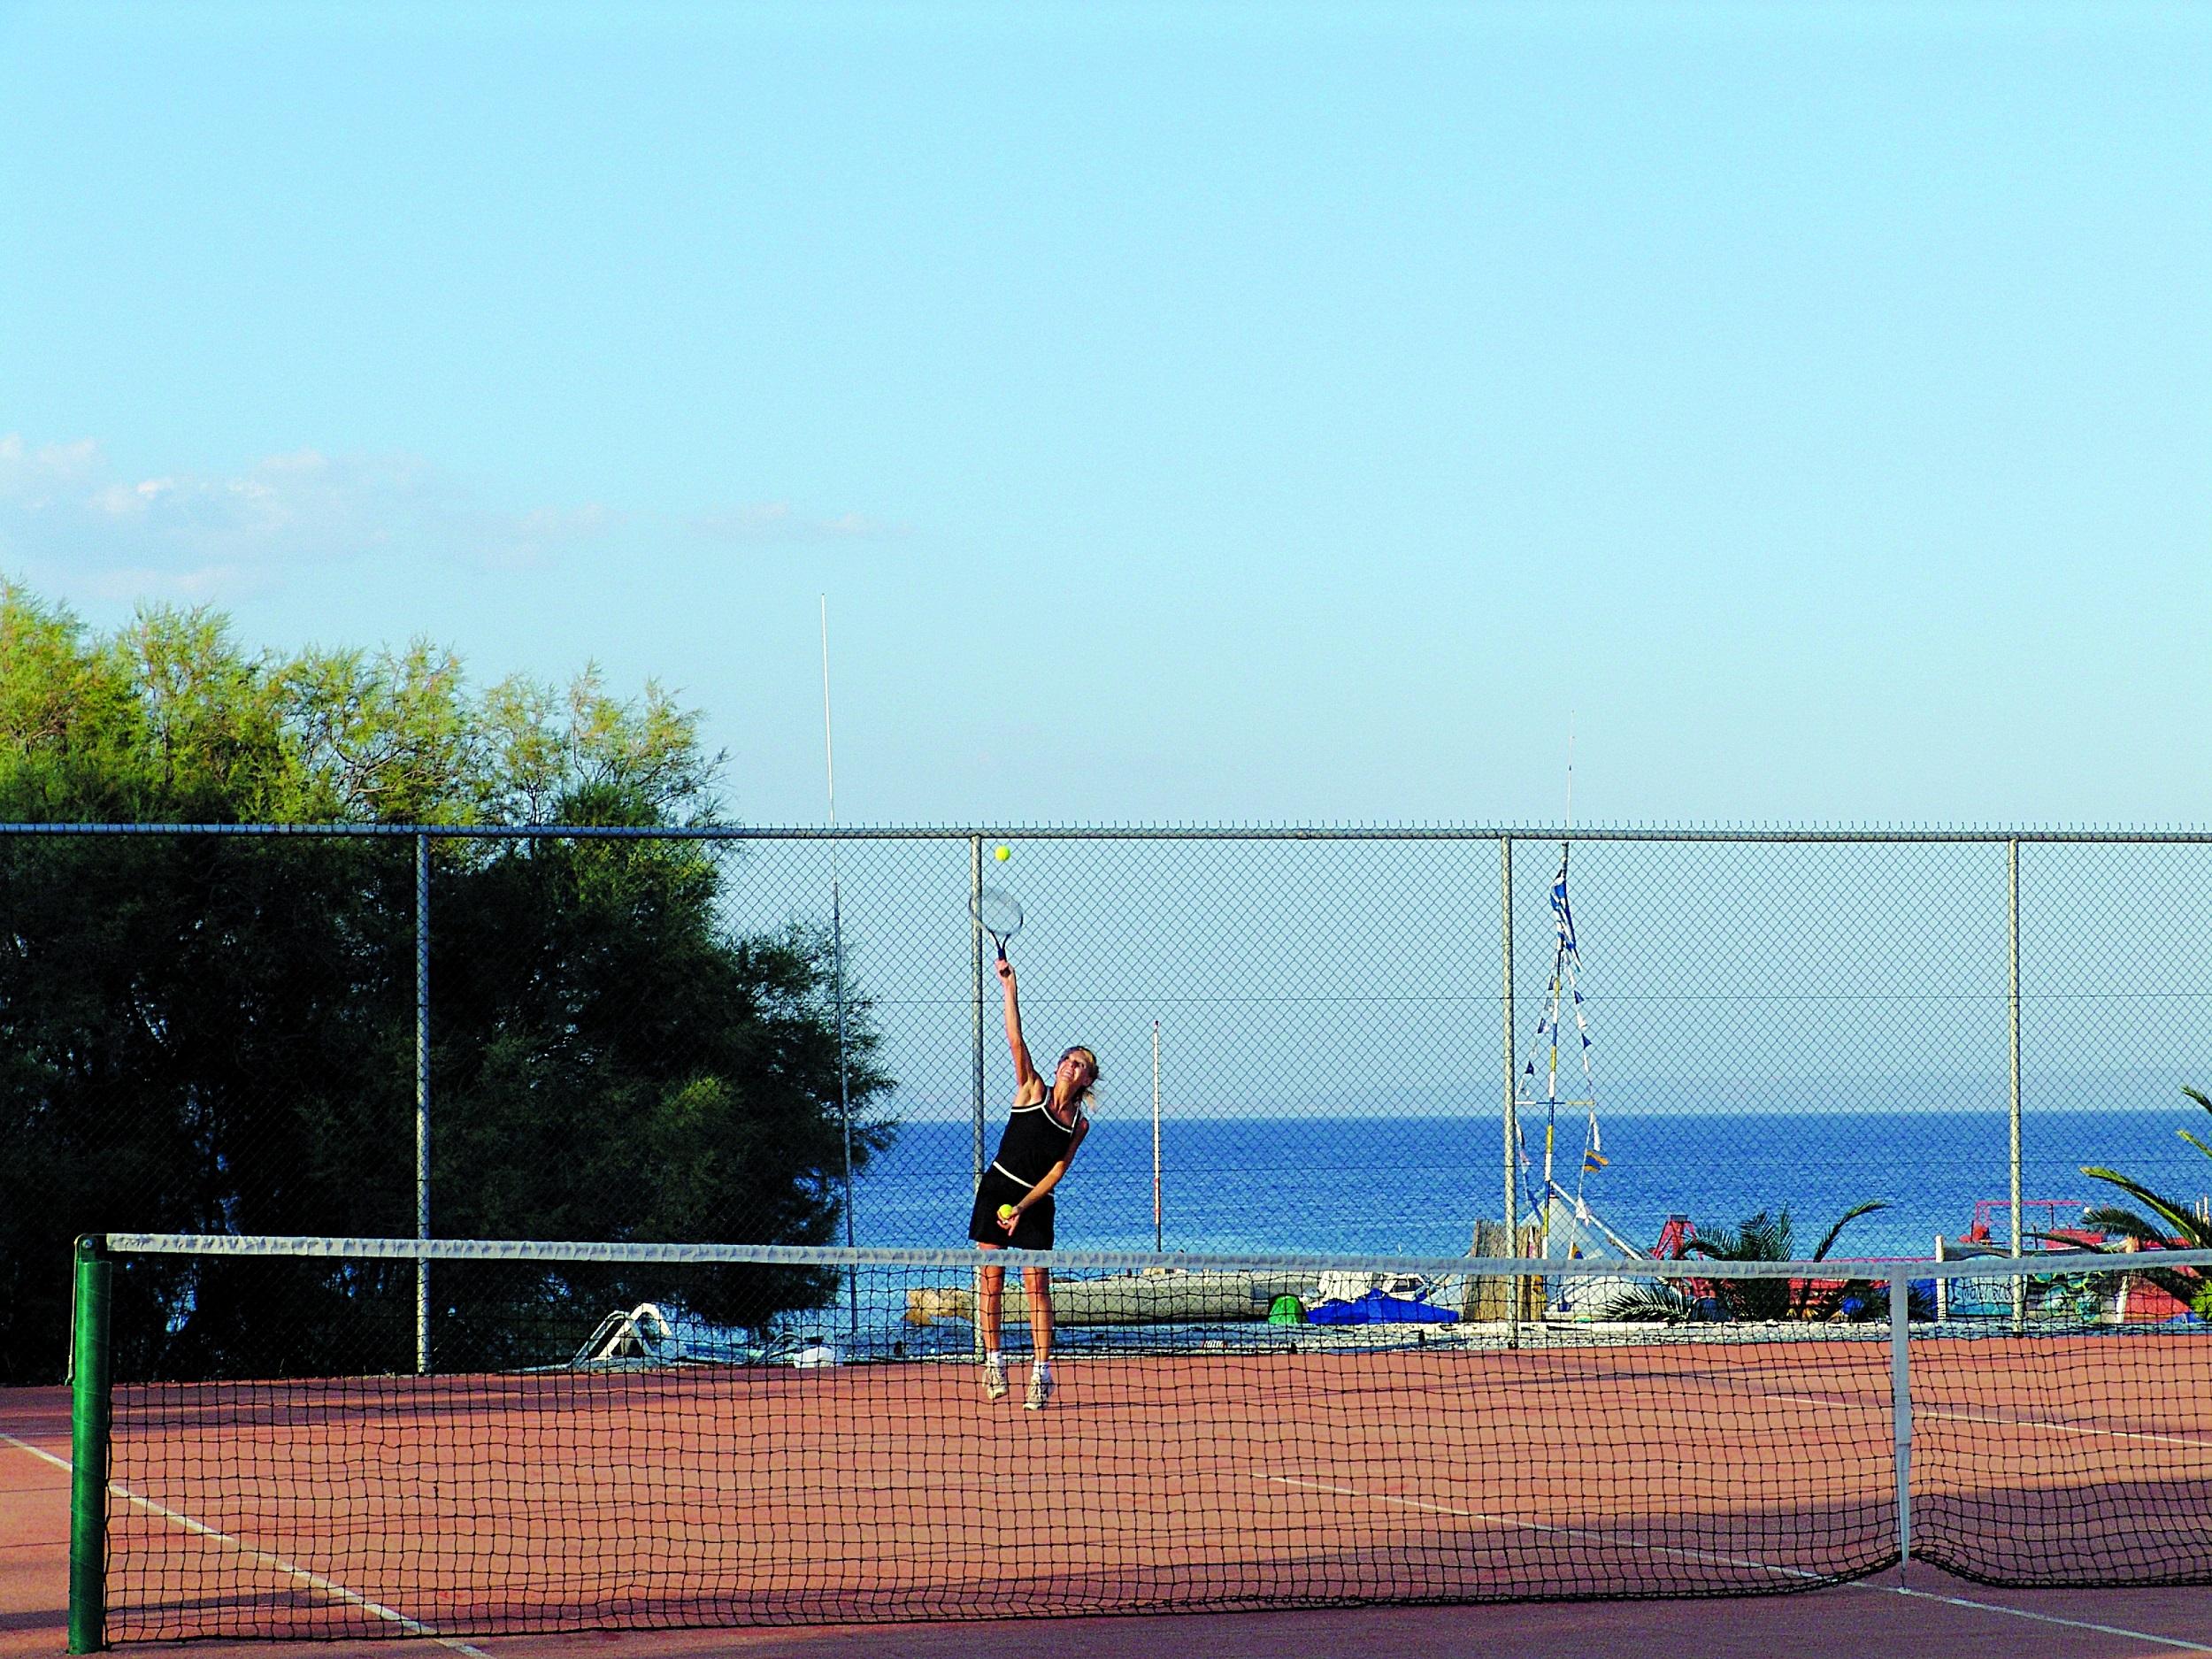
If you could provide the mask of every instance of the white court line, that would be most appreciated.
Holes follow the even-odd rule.
[[[120,1483],[110,1481],[110,1489],[136,1506],[183,1529],[227,1545],[250,1560],[267,1566],[308,1587],[381,1618],[407,1632],[475,1659],[490,1659],[484,1651],[465,1641],[440,1634],[434,1628],[319,1574],[244,1543],[241,1540],[136,1494]],[[0,1431],[0,1442],[6,1442],[65,1471],[72,1470],[71,1462]]]
[[[2035,1429],[2061,1433],[2179,1446],[2212,1450],[2212,1439],[2147,1431],[2125,1431],[2037,1418],[1986,1415],[1915,1404],[1914,1412],[1916,1419],[1924,1416],[1992,1425]]]
[[[2092,1622],[2071,1619],[1998,1604],[1986,1603],[1951,1595],[1913,1589],[1900,1586],[1880,1586],[1855,1581],[1844,1587],[1892,1594],[1909,1598],[1929,1600],[1971,1610],[2001,1614],[2038,1622],[2154,1643],[2182,1651],[2212,1653],[2212,1647],[2182,1639]]]
[[[1914,1402],[1914,1418],[1930,1417],[1999,1426],[2027,1428],[2054,1432],[2212,1450],[2212,1437],[2149,1431],[2126,1431],[2091,1425],[2018,1416],[1985,1414]],[[1843,1410],[1859,1410],[1887,1416],[1889,1404],[1855,1395],[1819,1395],[1749,1389],[1739,1391],[1776,1402],[1828,1407]]]
[[[2090,1425],[2028,1417],[1984,1414],[1915,1402],[1913,1408],[1915,1420],[1929,1417],[1997,1426],[2017,1427],[2060,1433],[2212,1450],[2212,1437],[2149,1431],[2126,1431]],[[1877,1402],[1855,1395],[1817,1395],[1747,1389],[1740,1392],[1781,1402],[1823,1406],[1842,1410],[1888,1415],[1890,1408],[1886,1402]]]
[[[1842,1409],[1856,1409],[1887,1419],[1892,1409],[1888,1400],[1876,1401],[1861,1395],[1836,1395],[1818,1396],[1808,1394],[1759,1392],[1758,1397],[1782,1402],[1824,1406]]]
[[[69,1471],[72,1466],[69,1461],[4,1432],[0,1432],[0,1441],[22,1450],[65,1471]]]
[[[2154,1643],[2182,1651],[2212,1653],[2212,1647],[2185,1640],[1896,1586],[1878,1585],[1861,1580],[1844,1580],[1832,1587],[1929,1600],[1963,1609]],[[1272,1474],[1263,1479],[1280,1484],[1357,1498],[1363,1501],[1466,1518],[1552,1535],[1618,1544],[1624,1541],[1611,1534],[1587,1529],[1560,1526],[1419,1501],[1363,1492],[1356,1488]],[[1634,1545],[1648,1553],[1764,1571],[1779,1576],[1813,1581],[1822,1580],[1824,1575],[1771,1563],[1666,1546]]]

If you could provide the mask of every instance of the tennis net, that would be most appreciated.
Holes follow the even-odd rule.
[[[75,1362],[78,1477],[72,1647],[196,1638],[343,1638],[1510,1600],[1780,1593],[1844,1581],[1914,1558],[1999,1585],[2172,1584],[2212,1582],[2212,1333],[2154,1289],[2140,1256],[1797,1264],[1010,1253],[1007,1265],[1053,1269],[1052,1390],[1036,1409],[1022,1272],[1005,1275],[1002,1397],[987,1391],[974,1252],[111,1235],[80,1247]],[[2158,1258],[2201,1271],[2212,1252]]]

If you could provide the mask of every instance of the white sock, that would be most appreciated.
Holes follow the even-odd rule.
[[[1033,1363],[1033,1369],[1034,1375],[1049,1380],[1051,1374],[1049,1363],[1040,1360]]]
[[[991,1365],[997,1366],[1002,1365],[1002,1357],[1001,1350],[987,1350],[987,1363]]]

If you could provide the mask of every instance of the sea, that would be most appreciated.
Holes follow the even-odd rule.
[[[1151,1122],[1100,1117],[1057,1193],[1057,1246],[1064,1249],[1449,1256],[1469,1251],[1476,1219],[1502,1214],[1504,1135],[1497,1118],[1363,1115],[1167,1119],[1160,1126],[1156,1201]],[[1583,1170],[1586,1118],[1562,1117],[1555,1141],[1554,1179],[1626,1240],[1649,1248],[1671,1217],[1687,1217],[1700,1231],[1736,1226],[1755,1212],[1790,1212],[1795,1255],[1808,1256],[1846,1210],[1870,1200],[1886,1207],[1850,1224],[1830,1253],[1835,1256],[1929,1256],[1938,1233],[1957,1239],[1981,1216],[2001,1242],[2009,1233],[2008,1129],[2003,1112],[1874,1111],[1637,1113],[1601,1122],[1601,1164]],[[2022,1165],[2026,1230],[2073,1223],[2085,1203],[2126,1202],[2116,1190],[2081,1173],[2084,1164],[2112,1166],[2194,1203],[2212,1179],[2212,1164],[2176,1138],[2181,1111],[2043,1110],[2024,1121]],[[872,1247],[964,1247],[972,1194],[975,1132],[971,1122],[910,1122],[855,1180],[854,1242]],[[1543,1124],[1523,1121],[1532,1159],[1540,1164]],[[995,1151],[1003,1110],[986,1122],[984,1156]]]

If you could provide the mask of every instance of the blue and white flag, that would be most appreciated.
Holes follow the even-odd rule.
[[[1562,866],[1551,891],[1551,903],[1555,914],[1560,947],[1571,954],[1576,949],[1573,927],[1567,892],[1567,864],[1563,853]]]

